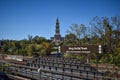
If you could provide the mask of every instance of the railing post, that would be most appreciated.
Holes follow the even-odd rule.
[[[43,80],[41,78],[41,68],[38,69],[39,76],[39,80]]]
[[[88,77],[88,70],[87,72],[87,79]]]
[[[57,67],[55,67],[55,68],[57,72]]]

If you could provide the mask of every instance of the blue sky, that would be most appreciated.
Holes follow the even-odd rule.
[[[53,36],[54,36],[55,32],[55,25],[57,16],[59,18],[60,26],[60,32],[62,36],[65,36],[66,32],[66,29],[68,29],[70,25],[75,23],[80,24],[84,24],[88,26],[91,19],[96,16],[105,17],[120,16],[120,0],[0,0],[0,39],[6,39],[19,40],[27,38],[28,35],[36,36],[35,35],[46,37],[48,39]]]

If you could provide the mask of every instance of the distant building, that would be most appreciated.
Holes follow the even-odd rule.
[[[57,17],[56,22],[55,33],[54,37],[51,37],[51,41],[54,43],[56,44],[54,45],[60,45],[58,44],[63,43],[64,37],[61,37],[60,32],[60,30],[59,21]]]

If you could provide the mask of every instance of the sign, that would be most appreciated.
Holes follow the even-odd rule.
[[[100,44],[99,47],[99,53],[102,53],[102,49]]]
[[[102,53],[102,50],[101,45],[97,46],[93,45],[88,45],[90,46],[61,46],[60,50],[61,48],[61,52],[66,53]]]

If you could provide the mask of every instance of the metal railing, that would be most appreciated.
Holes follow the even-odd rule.
[[[30,59],[26,60],[31,66],[29,65],[28,66],[24,65],[15,64],[11,63],[3,62],[5,61],[0,61],[0,70],[7,73],[7,74],[16,75],[23,77],[30,78],[28,79],[43,80],[97,80],[95,79],[100,80],[109,80],[107,79],[114,80],[118,80],[117,78],[107,77],[104,76],[104,73],[100,73],[94,70],[92,70],[92,68],[88,65],[77,62],[80,64],[76,64],[73,62],[73,64],[69,64],[73,61],[70,62],[66,62],[62,63],[62,61],[58,61],[58,63],[56,59],[56,61],[52,61],[43,59],[36,59],[32,60],[32,63]],[[83,67],[82,70],[80,67]],[[91,69],[86,69],[89,68]],[[76,67],[77,65],[78,67]]]

